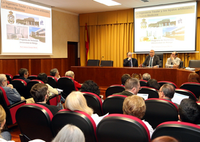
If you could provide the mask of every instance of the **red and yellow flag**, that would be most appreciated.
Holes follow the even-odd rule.
[[[86,64],[88,59],[89,45],[89,39],[87,27],[87,22],[85,25],[85,41],[86,55]]]

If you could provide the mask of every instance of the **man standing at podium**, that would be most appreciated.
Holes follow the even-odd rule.
[[[137,59],[133,58],[132,57],[132,53],[130,52],[127,53],[127,57],[128,58],[124,59],[123,66],[126,67],[138,67],[138,63]]]

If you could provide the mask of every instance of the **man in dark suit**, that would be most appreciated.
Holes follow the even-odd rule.
[[[140,65],[140,67],[145,67],[146,66],[151,67],[158,68],[162,66],[161,62],[159,58],[159,56],[155,55],[155,54],[154,50],[151,50],[149,54],[146,58],[143,64]]]
[[[133,58],[132,57],[132,53],[130,52],[127,53],[127,57],[128,58],[124,59],[123,66],[126,67],[138,67],[138,63],[137,59]]]

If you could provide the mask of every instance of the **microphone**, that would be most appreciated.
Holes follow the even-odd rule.
[[[105,56],[101,56],[101,58],[99,66],[101,66],[101,62],[104,57]]]

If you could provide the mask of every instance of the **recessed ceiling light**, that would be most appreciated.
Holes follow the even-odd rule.
[[[102,4],[109,6],[112,6],[121,5],[121,3],[116,2],[112,0],[93,0],[95,1]]]

